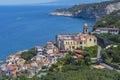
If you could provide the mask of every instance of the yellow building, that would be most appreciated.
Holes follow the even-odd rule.
[[[57,45],[60,50],[72,51],[76,49],[76,48],[80,48],[83,49],[84,47],[88,47],[97,45],[97,38],[95,36],[91,35],[88,34],[88,28],[86,23],[84,26],[83,32],[84,31],[83,33],[77,34],[63,34],[57,35]]]
[[[74,40],[64,40],[63,42],[64,46],[64,50],[73,50],[79,47],[78,44],[78,42]]]

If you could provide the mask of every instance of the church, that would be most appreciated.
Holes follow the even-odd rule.
[[[97,38],[94,36],[89,34],[88,28],[88,24],[85,23],[83,29],[83,33],[68,34],[60,34],[56,36],[56,42],[59,49],[60,50],[68,51],[72,51],[78,48],[83,49],[85,48],[83,47],[88,47],[97,45]]]

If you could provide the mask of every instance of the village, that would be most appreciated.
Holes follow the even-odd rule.
[[[37,54],[33,57],[32,56],[31,61],[30,63],[26,63],[27,60],[23,59],[21,56],[22,53],[28,51],[21,51],[14,54],[9,55],[5,61],[5,63],[0,66],[0,76],[2,76],[2,74],[8,75],[14,77],[16,77],[23,74],[21,73],[25,71],[29,72],[29,75],[27,75],[28,78],[32,78],[34,76],[40,77],[45,75],[47,74],[46,70],[52,66],[53,64],[57,63],[60,59],[65,57],[69,52],[73,52],[78,53],[75,55],[71,57],[76,58],[83,58],[85,57],[81,54],[80,53],[84,51],[82,50],[86,47],[96,46],[100,46],[98,44],[97,36],[96,38],[93,34],[95,33],[98,34],[104,33],[119,34],[119,29],[117,28],[99,28],[94,31],[90,33],[88,30],[88,24],[85,23],[83,29],[83,33],[67,34],[58,34],[56,37],[56,42],[52,42],[52,41],[47,42],[45,46],[36,46],[33,48],[34,50]],[[98,56],[91,58],[91,61],[98,60],[98,59],[101,60],[100,51],[99,49],[97,55]],[[97,65],[92,67],[96,68],[104,68],[107,66]],[[40,72],[41,71],[43,72]]]

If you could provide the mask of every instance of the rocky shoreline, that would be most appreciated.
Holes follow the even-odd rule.
[[[112,13],[112,12],[120,9],[120,1],[108,1],[99,3],[88,4],[76,5],[70,8],[64,9],[58,9],[53,12],[50,13],[50,15],[59,16],[76,17],[79,18],[85,18],[96,19],[100,19],[100,18],[109,14]]]
[[[55,16],[56,15],[57,16],[61,16],[72,17],[74,15],[72,13],[68,12],[53,12],[49,14]]]

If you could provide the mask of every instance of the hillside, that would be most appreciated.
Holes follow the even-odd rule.
[[[103,17],[101,20],[96,22],[93,28],[94,31],[96,28],[105,27],[115,27],[120,29],[120,10],[116,11],[115,11],[108,15]],[[109,34],[96,34],[96,35],[98,39],[101,44],[101,46],[106,47],[107,45],[116,44],[120,43],[120,35],[119,34],[115,35]]]
[[[99,27],[116,27],[120,29],[120,10],[116,11],[115,11],[108,15],[104,17],[99,21],[97,21],[94,27],[94,29],[98,28]]]
[[[116,10],[119,10],[120,8],[120,0],[116,0],[112,1],[108,1],[96,3],[88,4],[82,4],[76,5],[70,8],[58,9],[51,13],[51,15],[67,16],[75,17],[80,18],[80,17],[85,18],[97,18],[97,19],[101,18],[101,17],[111,13]]]

